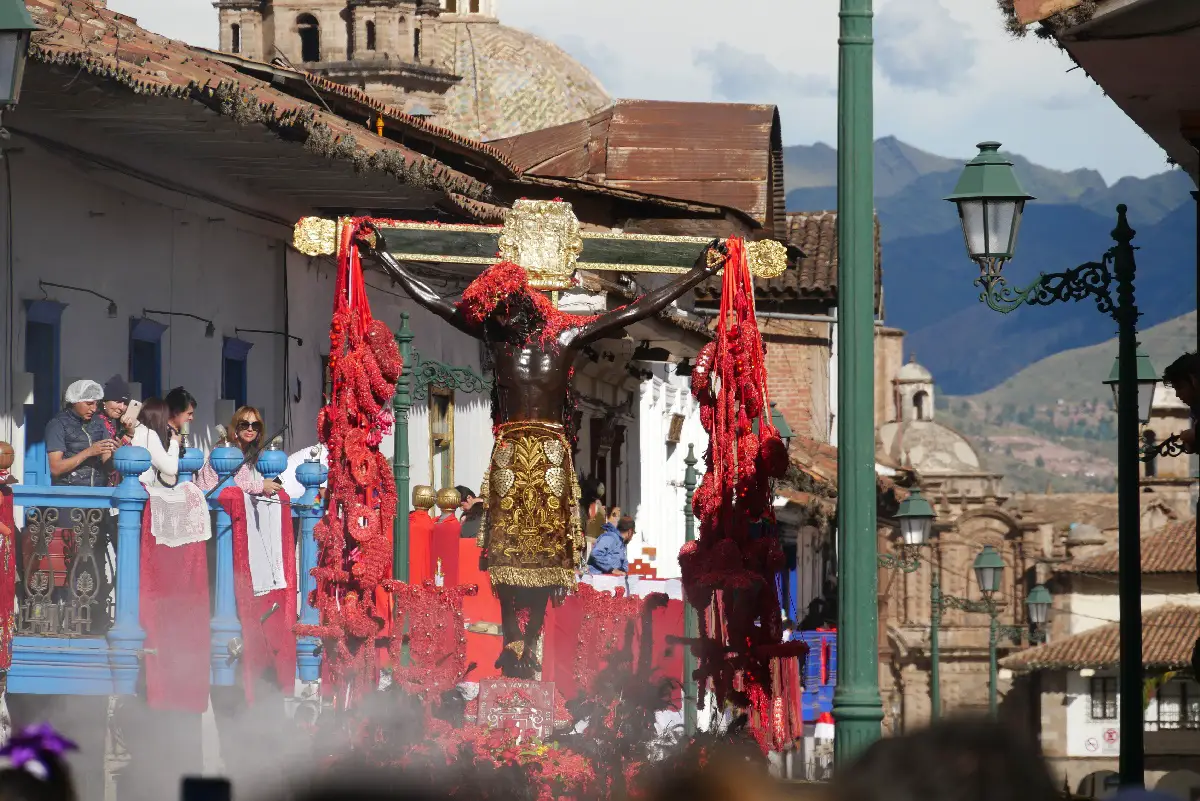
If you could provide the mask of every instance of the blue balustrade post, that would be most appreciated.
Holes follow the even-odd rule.
[[[203,467],[204,459],[203,451],[196,448],[186,448],[180,457],[178,481],[181,483],[193,481],[195,475]]]
[[[301,521],[300,566],[298,572],[301,590],[300,624],[315,625],[320,623],[319,613],[311,603],[311,596],[316,588],[316,581],[311,572],[317,565],[317,547],[314,535],[315,526],[324,513],[323,505],[318,499],[318,488],[327,480],[328,469],[314,457],[300,465],[296,472],[297,481],[305,487],[305,492],[297,505],[296,512]],[[319,649],[320,642],[316,637],[306,636],[298,640],[298,674],[301,681],[309,682],[319,680],[321,660]]]
[[[117,559],[115,583],[116,595],[115,623],[106,635],[109,648],[109,662],[113,677],[114,692],[118,694],[134,694],[139,672],[139,662],[146,635],[140,624],[140,540],[143,512],[148,496],[138,477],[152,465],[148,450],[138,447],[126,446],[118,449],[113,458],[115,467],[123,478],[114,493],[114,501],[119,513]]]
[[[211,623],[211,661],[212,683],[217,686],[234,686],[236,674],[233,662],[240,650],[240,643],[241,625],[237,615],[234,581],[233,537],[231,517],[218,501],[224,489],[234,486],[233,473],[242,463],[244,456],[240,449],[229,447],[213,449],[210,455],[210,464],[218,475],[219,487],[209,498],[210,508],[216,512],[216,546],[217,550],[214,612]]]

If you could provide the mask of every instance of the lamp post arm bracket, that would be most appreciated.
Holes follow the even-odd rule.
[[[981,600],[977,601],[948,595],[942,595],[940,599],[941,605],[941,611],[948,609],[955,609],[966,612],[975,613],[991,613],[994,609],[993,604],[987,601]]]
[[[898,571],[906,573],[913,573],[920,569],[922,563],[919,546],[914,547],[905,545],[899,553],[893,554],[880,554],[876,556],[879,567],[892,571]]]
[[[1165,458],[1179,456],[1186,452],[1183,440],[1177,433],[1158,443],[1144,445],[1139,456],[1140,461],[1149,462],[1160,457]]]
[[[1065,272],[1044,274],[1027,287],[1015,288],[1008,286],[1005,278],[996,270],[987,270],[974,282],[983,290],[979,298],[992,309],[1002,313],[1009,313],[1023,305],[1044,306],[1063,301],[1078,301],[1090,296],[1094,298],[1100,313],[1115,315],[1116,303],[1109,289],[1114,277],[1108,265],[1112,258],[1111,250],[1100,262],[1088,262]]]

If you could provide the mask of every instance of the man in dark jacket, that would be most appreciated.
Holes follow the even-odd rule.
[[[460,539],[477,539],[484,509],[483,500],[476,495],[473,490],[465,486],[460,485],[455,487],[461,497],[460,508],[462,513],[460,519],[461,526]]]

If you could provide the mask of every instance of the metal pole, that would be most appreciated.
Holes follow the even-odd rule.
[[[1134,295],[1135,261],[1131,241],[1136,233],[1128,224],[1125,205],[1119,205],[1117,226],[1111,234],[1117,243],[1113,249],[1114,274],[1117,282],[1117,315],[1119,327],[1118,426],[1118,501],[1120,674],[1119,685],[1121,735],[1119,765],[1121,785],[1125,787],[1144,786],[1143,672],[1142,657],[1140,502],[1139,490],[1137,354],[1136,326],[1138,315]]]
[[[1197,237],[1195,245],[1195,256],[1197,276],[1196,290],[1197,294],[1197,309],[1200,310],[1200,191],[1192,191],[1191,195],[1195,201],[1197,230]],[[1197,326],[1197,333],[1196,352],[1200,352],[1200,326]],[[1200,558],[1200,537],[1196,537],[1195,552]],[[1195,513],[1200,520],[1200,497],[1198,497]],[[1200,588],[1200,571],[1198,571],[1196,578],[1198,590]],[[1194,141],[1194,146],[1200,145],[1200,141]],[[1189,459],[1189,474],[1190,472],[1190,457]]]
[[[409,327],[409,314],[404,311],[401,315],[401,326],[396,336],[403,362],[393,401],[394,424],[393,474],[397,492],[397,510],[393,525],[393,566],[392,575],[395,580],[409,582],[409,487],[410,477],[408,417],[411,404],[411,346],[414,336]]]
[[[883,710],[879,691],[875,447],[873,411],[874,385],[874,303],[875,293],[873,179],[873,77],[872,0],[841,0],[839,37],[837,227],[839,253],[837,323],[839,348],[838,409],[838,551],[839,555],[838,620],[838,682],[834,697],[835,763],[840,766],[849,763],[880,736]]]
[[[931,619],[930,642],[931,676],[931,722],[937,721],[940,716],[940,662],[939,632],[942,610],[942,603],[938,565],[935,559],[931,564]]]
[[[997,627],[998,623],[998,610],[995,605],[989,604],[990,623],[989,632],[989,708],[990,716],[995,720],[998,716],[998,685],[997,643],[998,635]]]
[[[690,738],[697,730],[697,704],[699,689],[695,684],[693,676],[697,667],[695,654],[690,644],[684,647],[684,660],[682,692],[685,732]],[[685,541],[690,542],[695,540],[695,520],[692,506],[694,494],[697,483],[696,459],[693,445],[689,443],[687,456],[684,461],[686,466],[684,480],[686,495],[686,502],[684,511],[685,521]],[[691,640],[700,636],[696,609],[691,604],[685,602],[685,638]]]

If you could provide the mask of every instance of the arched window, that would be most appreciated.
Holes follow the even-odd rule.
[[[365,25],[366,35],[366,42],[365,46],[367,51],[372,51],[376,50],[376,27],[374,21],[367,21]]]
[[[418,28],[413,31],[413,56],[414,62],[420,62],[421,58],[421,32]]]
[[[241,52],[241,34],[240,25],[235,23],[231,27],[231,43],[230,48],[232,53],[237,54]]]
[[[301,61],[306,62],[317,62],[321,60],[320,36],[319,22],[312,14],[302,14],[297,19],[297,27],[301,45]]]
[[[1149,478],[1153,478],[1157,476],[1157,456],[1153,455],[1144,462],[1144,477]],[[1154,431],[1148,430],[1143,433],[1143,443],[1146,448],[1154,448],[1157,444],[1157,438]]]
[[[925,420],[929,418],[928,401],[928,393],[922,390],[914,394],[912,402],[914,409],[914,416],[916,420]]]

